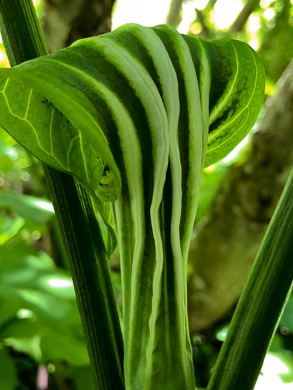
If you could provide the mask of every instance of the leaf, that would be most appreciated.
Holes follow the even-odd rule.
[[[43,329],[42,336],[40,346],[42,353],[44,361],[45,362],[52,360],[64,360],[68,362],[73,365],[84,365],[89,364],[89,359],[84,338],[77,334],[72,331],[72,329],[63,327],[65,328],[61,328],[62,332],[56,332],[56,328],[54,329]]]
[[[28,318],[26,319],[15,319],[9,323],[0,331],[0,335],[5,345],[12,346],[15,350],[23,352],[27,354],[39,362],[45,364],[51,360],[64,360],[73,365],[84,365],[89,363],[89,360],[84,338],[82,336],[81,329],[81,325],[78,333],[74,327],[66,325],[60,322],[53,327],[44,322],[34,318]]]
[[[26,219],[29,219],[37,223],[44,223],[48,221],[50,217],[54,214],[52,203],[47,200],[48,199],[39,198],[27,195],[19,195],[15,193],[6,191],[0,191],[0,206],[8,206],[20,216]]]
[[[123,126],[130,129],[133,125],[135,111],[141,114],[141,101],[137,92],[143,93],[144,87],[140,81],[141,77],[154,96],[156,87],[150,78],[146,78],[146,63],[137,63],[139,56],[135,58],[113,42],[115,36],[121,37],[124,32],[127,48],[141,55],[139,47],[127,40],[127,34],[133,25],[126,26],[104,36],[79,41],[70,47],[53,54],[30,61],[11,69],[2,69],[0,79],[0,103],[1,111],[0,126],[7,131],[38,158],[49,165],[74,175],[88,190],[92,195],[104,200],[114,200],[118,197],[121,185],[119,171],[113,157],[112,152],[115,147],[113,136]],[[242,140],[254,123],[262,103],[264,80],[262,65],[253,50],[246,44],[233,40],[218,40],[206,42],[198,38],[184,36],[192,56],[195,71],[199,82],[204,126],[209,128],[208,145],[205,166],[212,164],[225,156]],[[155,98],[152,112],[147,112],[147,121],[163,108],[161,103]],[[130,118],[124,107],[126,99],[133,105]],[[166,90],[171,96],[178,95],[176,84]],[[125,71],[128,77],[134,72],[132,79],[137,81],[136,85],[131,87],[125,76]],[[167,93],[163,93],[164,105],[168,100]],[[154,39],[150,44],[156,44]]]
[[[25,223],[25,219],[21,217],[17,216],[14,218],[11,217],[2,212],[0,212],[0,246],[6,243],[7,242],[17,234],[24,225]]]
[[[119,186],[120,178],[104,134],[101,132],[98,121],[90,111],[96,111],[87,97],[88,104],[84,111],[83,102],[79,102],[78,95],[81,101],[85,98],[85,93],[78,94],[69,83],[63,91],[68,93],[60,100],[66,102],[67,118],[62,114],[46,99],[33,89],[27,88],[10,78],[1,80],[2,88],[1,99],[4,111],[1,106],[1,127],[8,131],[19,142],[33,153],[37,158],[58,169],[73,174],[89,191],[94,197],[98,196],[104,200],[114,200],[117,196],[113,181],[116,175],[116,186]],[[59,88],[53,89],[53,80],[50,84],[48,79],[44,85],[52,91],[54,96],[61,97]],[[64,71],[61,63],[61,70],[57,65],[56,70],[50,69],[49,73],[53,76],[55,72],[59,73]],[[54,67],[55,62],[51,61],[50,66]],[[42,70],[46,72],[47,62]],[[72,119],[76,127],[72,126],[70,122]],[[70,111],[73,115],[75,119],[71,118]],[[19,99],[12,99],[15,95]],[[110,189],[105,192],[104,187]],[[35,65],[33,60],[30,65]],[[68,74],[69,78],[73,76]],[[103,162],[107,161],[108,165]]]
[[[6,351],[5,349],[1,349],[0,352],[0,386],[1,390],[11,390],[15,388],[18,382],[17,374],[15,365],[13,360],[10,356]]]
[[[12,301],[12,307],[16,302],[19,308],[30,309],[42,320],[55,326],[61,322],[66,323],[75,321],[79,323],[79,318],[72,281],[69,275],[64,271],[57,268],[49,257],[45,254],[37,251],[23,245],[7,246],[0,247],[0,296],[2,301]]]
[[[84,390],[85,388],[88,390],[95,390],[95,388],[92,376],[91,368],[88,366],[81,366],[79,367],[75,367],[73,374],[74,382],[76,390]]]
[[[188,44],[191,52],[199,80],[201,95],[202,112],[209,110],[208,131],[208,143],[204,166],[206,167],[215,163],[230,153],[247,134],[254,124],[263,103],[264,85],[264,72],[262,64],[255,52],[245,43],[230,39],[222,39],[207,41],[186,36],[184,38]]]
[[[78,313],[72,281],[67,272],[58,269],[47,255],[31,247],[21,244],[7,244],[0,247],[0,308],[1,312],[0,329],[0,338],[7,345],[13,346],[16,350],[23,351],[39,361],[45,362],[51,359],[64,359],[73,364],[88,364],[88,356],[83,336],[80,318]]]
[[[1,296],[0,303],[0,310],[1,314],[0,321],[0,327],[1,327],[6,323],[15,318],[18,309],[19,311],[20,307],[21,309],[20,302],[8,300],[6,299],[2,299],[2,297]]]

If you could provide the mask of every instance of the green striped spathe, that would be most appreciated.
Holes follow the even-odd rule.
[[[30,61],[14,68],[0,70],[0,125],[43,162],[72,175],[80,181],[101,207],[102,202],[111,201],[120,250],[123,297],[123,332],[125,351],[124,364],[126,388],[132,390],[149,390],[194,389],[192,354],[188,331],[186,286],[187,282],[187,258],[197,205],[201,171],[203,167],[214,163],[228,154],[244,137],[254,124],[262,103],[264,80],[262,65],[253,50],[245,44],[234,40],[218,40],[206,42],[198,38],[181,35],[168,25],[148,28],[129,23],[104,36],[78,41],[70,47],[53,54]]]

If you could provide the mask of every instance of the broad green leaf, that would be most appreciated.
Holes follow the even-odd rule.
[[[0,349],[0,386],[1,390],[10,390],[16,388],[18,381],[16,369],[15,365],[13,360],[5,349]]]
[[[150,71],[151,59],[147,62],[139,61],[142,54],[138,43],[127,41],[127,33],[131,26],[126,24],[124,41],[132,56],[111,43],[117,36],[121,36],[121,28],[102,37],[92,38],[80,41],[69,48],[50,55],[27,62],[12,69],[2,69],[0,79],[0,106],[1,111],[0,126],[4,129],[41,160],[56,168],[72,174],[88,189],[91,194],[105,200],[113,200],[117,198],[120,190],[120,176],[112,154],[115,147],[113,136],[123,126],[131,129],[136,116],[142,114],[141,108],[146,100],[153,104],[151,112],[146,112],[140,119],[149,122],[151,117],[159,119],[160,113],[164,108],[160,102],[153,99],[142,84],[146,83],[153,96],[158,88],[167,111],[169,122],[175,120],[176,113],[172,112],[178,92],[176,82],[167,84],[161,80],[145,80],[146,70]],[[254,123],[262,103],[264,80],[262,65],[253,50],[246,44],[233,40],[204,41],[198,38],[183,36],[190,50],[196,74],[199,81],[202,113],[205,132],[209,126],[208,145],[205,166],[212,164],[228,154],[248,132]],[[168,53],[161,52],[162,61],[168,69]],[[124,108],[126,99],[130,103],[126,105],[131,114],[131,118]],[[150,45],[155,47],[158,43],[152,37]],[[127,79],[132,72],[133,86]],[[145,91],[146,95],[139,99]],[[166,90],[162,90],[163,83]]]
[[[88,363],[88,356],[83,336],[72,283],[70,276],[64,271],[58,269],[47,255],[23,244],[7,244],[0,247],[0,309],[1,313],[0,326],[0,338],[6,345],[10,345],[17,350],[24,352],[41,362],[46,362],[51,359],[63,359],[70,363],[79,365]],[[55,334],[57,328],[59,336]]]
[[[55,100],[54,96],[59,97],[60,101],[66,103],[63,112],[67,111],[66,117],[62,114],[46,99],[38,93],[38,87],[34,90],[26,87],[13,79],[1,80],[1,102],[5,109],[1,108],[1,127],[6,130],[40,159],[50,165],[60,170],[74,174],[80,182],[84,184],[92,195],[108,200],[114,200],[117,196],[117,191],[113,181],[116,176],[116,185],[119,189],[119,175],[104,134],[101,130],[98,120],[94,114],[99,115],[89,97],[85,95],[93,93],[90,89],[86,92],[77,93],[74,87],[69,84],[73,75],[69,75],[68,83],[66,88],[55,78],[56,86],[55,89],[53,80],[47,80],[49,75],[53,76],[64,72],[64,65],[56,63],[56,68],[54,72],[55,60],[46,61],[42,70],[47,76],[39,74],[40,79],[37,78],[37,83],[43,79],[45,88],[52,92],[51,100]],[[25,81],[26,69],[20,78]],[[89,104],[84,107],[85,98]],[[38,66],[33,60],[30,64]],[[51,70],[46,69],[49,63]],[[74,122],[75,126],[71,125],[70,121]],[[15,67],[16,72],[19,67]],[[24,62],[23,66],[28,64]],[[14,127],[15,131],[11,132]]]
[[[53,327],[44,322],[36,318],[18,319],[9,322],[3,329],[0,329],[0,336],[4,344],[11,346],[18,351],[26,353],[40,363],[46,363],[51,360],[64,360],[70,364],[75,365],[84,365],[89,363],[88,355],[81,328],[77,332],[73,326],[64,325],[61,321]]]
[[[2,206],[9,207],[19,215],[25,219],[29,219],[37,223],[43,223],[48,221],[50,217],[54,214],[52,203],[45,199],[35,197],[27,195],[20,195],[12,192],[4,191],[0,191],[0,207]]]
[[[79,320],[74,291],[71,278],[66,272],[57,268],[49,257],[43,253],[39,253],[28,247],[23,245],[10,246],[7,245],[0,247],[0,296],[3,303],[8,300],[12,300],[12,307],[16,301],[19,308],[30,309],[42,320],[55,325],[62,321],[63,323],[74,322],[79,322]]]
[[[41,326],[39,321],[34,318],[29,318],[21,319],[15,318],[6,325],[1,331],[1,340],[10,338],[17,339],[31,339],[36,336],[39,335]]]
[[[46,329],[42,330],[42,336],[40,346],[42,353],[44,363],[51,360],[64,360],[68,362],[73,365],[84,365],[89,364],[89,360],[88,353],[86,347],[84,338],[79,334],[74,332],[72,328],[60,328],[61,332],[56,332],[56,328]]]
[[[5,269],[9,269],[11,271],[15,268],[21,267],[28,268],[33,268],[38,270],[51,271],[57,269],[53,261],[45,252],[38,251],[33,247],[22,243],[12,242],[4,245],[0,247],[0,266],[5,267]]]
[[[0,321],[0,328],[6,323],[7,323],[14,318],[15,318],[17,312],[20,308],[21,307],[20,302],[16,301],[12,301],[9,299],[4,299],[1,296],[0,301],[0,310],[1,314]]]
[[[84,390],[85,388],[88,390],[95,390],[95,388],[92,376],[91,368],[88,366],[83,366],[79,367],[75,367],[73,374],[74,382],[76,389],[77,390]]]
[[[204,165],[208,166],[218,161],[231,152],[246,135],[255,123],[263,102],[264,86],[264,73],[262,63],[253,50],[246,44],[237,40],[225,39],[206,41],[198,39],[196,46],[191,37],[187,36],[185,38],[193,55],[193,59],[200,83],[202,111],[206,110],[205,106],[209,106],[208,141]]]
[[[42,354],[41,355],[40,344],[40,337],[39,335],[35,335],[30,338],[25,338],[27,337],[21,338],[10,337],[6,339],[5,340],[5,345],[11,347],[15,350],[26,354],[30,356],[35,360],[39,362],[41,362]]]

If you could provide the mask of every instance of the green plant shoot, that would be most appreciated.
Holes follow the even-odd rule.
[[[106,35],[79,41],[68,48],[0,72],[0,126],[44,163],[74,176],[96,201],[103,218],[108,223],[105,202],[112,202],[112,213],[115,223],[121,257],[123,300],[124,369],[126,390],[170,390],[177,389],[194,390],[195,386],[187,314],[187,258],[197,206],[199,186],[202,168],[216,162],[225,156],[244,138],[255,122],[263,101],[264,75],[262,64],[256,54],[247,44],[234,40],[204,41],[198,38],[181,35],[168,25],[148,28],[129,23]]]

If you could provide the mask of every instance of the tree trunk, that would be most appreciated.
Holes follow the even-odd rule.
[[[41,21],[47,46],[50,52],[53,52],[68,46],[78,39],[99,35],[111,31],[111,19],[112,11],[115,0],[44,0],[43,16]]]
[[[192,242],[189,258],[195,271],[189,281],[189,320],[191,332],[199,331],[212,325],[224,315],[236,302],[239,297],[244,286],[253,261],[293,164],[293,63],[292,61],[279,82],[280,89],[276,96],[268,101],[268,106],[258,129],[253,136],[251,149],[244,163],[236,163],[231,169],[217,195],[207,222],[195,232],[195,237]]]

